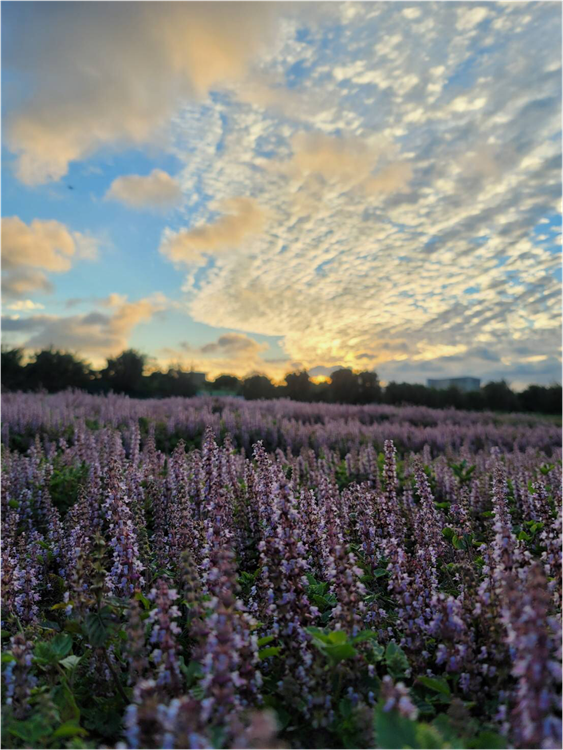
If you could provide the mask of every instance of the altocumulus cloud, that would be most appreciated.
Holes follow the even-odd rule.
[[[310,367],[344,365],[363,368],[367,362],[390,373],[410,368],[422,378],[436,359],[447,371],[468,367],[474,372],[508,376],[528,357],[545,357],[544,378],[552,377],[551,359],[559,351],[560,334],[558,237],[552,226],[539,243],[534,233],[541,222],[551,223],[560,209],[560,13],[551,4],[411,4],[376,3],[323,6],[322,22],[286,21],[275,46],[260,56],[259,82],[253,88],[238,82],[211,107],[189,102],[176,122],[177,156],[186,163],[178,175],[186,200],[176,224],[164,231],[162,249],[176,236],[189,240],[168,258],[201,268],[190,271],[184,283],[191,315],[199,322],[282,338],[289,359]],[[253,198],[270,218],[256,232],[228,237],[228,226],[219,243],[194,244],[195,236],[206,237],[218,222],[215,205],[234,196]],[[308,105],[292,113],[289,101],[304,101]],[[488,350],[486,360],[469,352],[474,349]],[[193,145],[188,154],[184,148],[186,131]],[[204,255],[214,255],[214,262],[204,266]],[[523,48],[534,50],[534,59],[521,53]]]

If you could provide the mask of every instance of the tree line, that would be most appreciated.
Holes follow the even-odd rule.
[[[192,397],[199,393],[218,395],[236,395],[248,400],[258,399],[287,398],[298,401],[356,404],[384,403],[394,405],[409,404],[440,408],[453,407],[466,410],[519,411],[561,415],[562,391],[561,385],[542,386],[531,385],[521,393],[514,392],[505,381],[489,382],[477,391],[463,392],[454,387],[438,390],[418,384],[390,382],[384,389],[374,371],[355,372],[346,368],[335,371],[327,382],[313,383],[306,371],[287,373],[284,384],[276,385],[264,375],[254,375],[241,379],[233,375],[224,374],[211,381],[200,382],[193,373],[171,366],[166,372],[154,371],[146,374],[148,358],[143,354],[131,349],[114,358],[108,358],[105,368],[96,371],[84,361],[71,353],[49,349],[38,352],[25,365],[23,349],[3,348],[1,353],[2,387],[4,391],[33,391],[44,390],[51,393],[70,388],[82,389],[92,393],[106,393],[111,391],[138,398],[181,396]]]

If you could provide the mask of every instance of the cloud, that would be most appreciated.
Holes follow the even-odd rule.
[[[10,98],[5,125],[8,148],[17,155],[16,174],[22,182],[31,185],[59,179],[67,173],[69,162],[86,158],[102,147],[140,146],[154,139],[186,99],[203,97],[213,87],[243,78],[253,57],[269,43],[279,9],[274,3],[130,3],[37,3],[24,8],[9,6],[4,14],[3,64],[5,69],[19,81],[18,94]]]
[[[37,292],[53,293],[54,287],[43,272],[28,268],[20,268],[9,272],[5,271],[2,275],[2,294],[9,298],[18,297],[25,294]]]
[[[220,335],[216,340],[200,346],[194,346],[188,342],[181,342],[178,349],[168,348],[159,351],[160,358],[169,365],[178,365],[186,369],[193,369],[206,372],[212,378],[225,373],[233,374],[239,377],[243,377],[258,373],[266,373],[280,382],[290,369],[291,361],[287,358],[262,359],[261,354],[269,349],[268,344],[259,342],[246,334],[233,332]]]
[[[253,339],[244,334],[234,333],[229,333],[222,336],[215,342],[204,345],[201,349],[202,354],[220,354],[226,356],[236,357],[240,356],[251,357],[255,356],[260,352],[268,349],[268,345],[260,344]]]
[[[265,213],[253,199],[240,197],[224,201],[220,207],[223,211],[231,211],[211,223],[196,227],[189,230],[183,230],[174,235],[165,238],[160,247],[160,252],[175,263],[196,264],[200,263],[204,254],[219,254],[231,249],[237,248],[250,235],[259,232],[264,226],[266,219]]]
[[[18,311],[27,311],[40,309],[44,309],[44,306],[42,304],[33,302],[32,300],[18,300],[18,301],[7,306],[7,309]]]
[[[188,106],[176,122],[177,156],[185,162],[178,177],[189,205],[182,209],[192,222],[209,228],[215,222],[208,196],[218,202],[243,194],[257,202],[270,219],[260,231],[244,236],[237,253],[214,252],[214,262],[191,272],[184,281],[189,311],[196,322],[279,338],[289,360],[310,368],[343,366],[425,374],[436,363],[450,374],[505,374],[523,360],[539,368],[560,350],[560,283],[555,275],[561,259],[555,240],[537,241],[534,233],[540,221],[560,212],[560,18],[548,4],[528,7],[489,4],[465,10],[456,4],[415,5],[421,12],[406,18],[394,4],[358,4],[353,14],[343,13],[336,44],[326,45],[326,26],[282,27],[277,49],[261,61],[261,81],[273,81],[271,100],[290,91],[290,98],[315,104],[294,116],[288,106],[269,107],[267,90],[258,102],[238,85],[214,107]],[[188,246],[186,257],[201,262],[201,249]],[[538,54],[537,62],[521,56],[522,45]],[[186,132],[190,132],[191,152],[181,154]],[[479,33],[486,34],[487,54],[482,54]],[[164,238],[176,235],[182,228],[169,227]],[[489,359],[475,355],[476,350],[487,350]],[[548,357],[531,363],[529,357]]]
[[[55,272],[64,272],[70,269],[73,256],[76,250],[75,242],[70,232],[64,225],[57,221],[49,221],[33,220],[29,226],[15,216],[2,219],[2,258],[4,269],[11,270],[24,266],[38,267]]]
[[[64,224],[54,220],[34,220],[28,225],[16,216],[2,218],[2,260],[3,268],[2,291],[8,298],[35,291],[52,292],[52,286],[46,273],[64,273],[70,269],[74,260],[78,258],[95,259],[97,255],[98,241],[93,237],[69,230]]]
[[[155,313],[162,311],[165,306],[161,294],[131,302],[121,295],[111,295],[102,302],[111,311],[107,313],[96,311],[80,315],[67,316],[35,315],[24,318],[2,317],[2,328],[5,333],[19,335],[18,344],[29,350],[37,350],[52,346],[64,350],[75,351],[90,357],[98,362],[105,357],[114,355],[127,348],[128,338],[135,327],[140,323],[149,321]],[[21,334],[27,334],[22,340]]]
[[[357,137],[331,136],[315,131],[306,133],[297,133],[292,140],[292,157],[286,162],[273,162],[267,165],[267,169],[287,176],[292,180],[301,184],[308,196],[305,200],[305,205],[313,205],[309,199],[314,196],[321,200],[326,188],[334,187],[343,192],[354,189],[362,193],[375,195],[395,192],[405,187],[411,179],[413,173],[412,166],[405,162],[389,161],[389,155],[397,152],[392,143],[382,137],[368,141]],[[387,160],[387,164],[377,169],[381,160]]]
[[[178,204],[182,197],[182,193],[178,182],[167,173],[156,168],[148,176],[134,175],[122,176],[114,180],[106,194],[106,198],[117,200],[132,208],[138,209],[145,208],[156,210],[168,208]]]
[[[471,30],[482,22],[490,14],[487,8],[483,6],[471,7],[463,6],[458,9],[458,17],[456,27],[459,31],[464,31]]]

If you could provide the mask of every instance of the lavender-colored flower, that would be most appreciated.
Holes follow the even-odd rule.
[[[21,632],[10,638],[11,654],[14,660],[9,662],[3,670],[3,675],[5,686],[5,695],[6,703],[12,707],[14,718],[23,719],[29,712],[29,698],[31,690],[37,679],[30,674],[33,660],[32,650],[33,646],[32,642],[27,640]]]
[[[169,588],[166,579],[160,577],[149,595],[155,606],[150,613],[149,620],[152,624],[149,642],[153,648],[151,658],[155,665],[157,678],[157,685],[165,687],[170,694],[176,695],[180,692],[181,684],[181,675],[179,659],[179,647],[177,639],[181,630],[176,620],[180,615],[180,611],[175,603],[178,598],[177,590]]]
[[[395,709],[400,715],[413,720],[417,719],[418,714],[418,710],[411,700],[408,690],[402,681],[395,684],[391,676],[385,675],[382,680],[380,697],[383,702],[383,711],[388,712]]]

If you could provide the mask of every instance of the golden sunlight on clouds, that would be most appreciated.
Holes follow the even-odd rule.
[[[16,216],[2,219],[2,258],[4,269],[9,270],[22,266],[30,266],[56,272],[68,271],[71,266],[71,259],[75,252],[75,243],[70,233],[64,225],[57,221],[49,221],[33,220],[29,226]]]
[[[230,249],[237,248],[250,235],[258,233],[264,227],[266,220],[266,214],[253,199],[240,197],[224,201],[220,206],[221,210],[230,212],[223,215],[215,222],[188,230],[183,230],[174,236],[165,239],[160,246],[160,252],[176,263],[184,263],[188,265],[200,263],[204,254],[213,254],[222,253]]]
[[[407,185],[412,176],[412,168],[407,162],[390,162],[374,173],[382,157],[394,154],[396,150],[391,143],[381,136],[369,141],[356,137],[341,137],[331,136],[318,132],[296,134],[292,140],[293,157],[285,162],[274,162],[267,165],[268,171],[276,171],[296,181],[304,181],[314,191],[318,184],[319,180],[330,185],[337,185],[340,191],[356,189],[369,194],[390,193],[399,190]]]
[[[192,369],[206,372],[209,378],[214,378],[221,374],[227,373],[242,377],[258,373],[262,374],[266,373],[277,382],[281,382],[288,371],[292,369],[289,359],[273,361],[263,360],[260,355],[268,349],[268,345],[260,343],[246,334],[232,332],[222,335],[217,340],[199,347],[193,346],[186,342],[180,343],[180,349],[174,349],[168,348],[161,350],[159,359],[169,366],[180,366],[186,369]]]
[[[33,220],[28,226],[17,216],[2,218],[2,261],[3,267],[2,290],[5,295],[12,297],[38,290],[49,291],[53,288],[45,272],[62,273],[70,270],[73,260],[81,258],[95,259],[97,254],[97,241],[93,238],[70,230],[63,224],[54,220]]]
[[[112,183],[106,194],[105,198],[119,201],[132,208],[139,209],[159,210],[171,207],[178,204],[182,197],[182,193],[179,182],[161,169],[154,169],[148,176],[134,175],[128,175],[116,178]]]
[[[34,302],[31,300],[19,300],[7,306],[7,309],[17,311],[28,311],[40,309],[44,309],[44,305]]]
[[[115,355],[127,348],[129,336],[137,325],[150,320],[154,314],[165,309],[166,304],[162,295],[156,294],[130,303],[124,295],[112,294],[100,303],[110,311],[105,313],[95,311],[85,314],[62,317],[41,314],[23,318],[3,319],[3,329],[11,335],[15,334],[19,336],[26,334],[30,336],[20,344],[27,350],[37,350],[54,346],[63,350],[75,351],[86,357],[96,366],[102,365],[106,357]]]
[[[432,345],[425,342],[420,342],[418,345],[419,353],[412,356],[412,359],[416,361],[424,361],[436,359],[442,357],[447,357],[464,353],[468,350],[468,346],[462,344],[458,345]]]
[[[20,17],[21,28],[5,46],[4,54],[6,65],[27,69],[34,93],[7,115],[6,126],[7,144],[18,156],[16,172],[20,181],[31,185],[59,179],[67,173],[69,162],[86,157],[105,145],[138,145],[146,143],[169,119],[186,98],[202,96],[212,87],[242,78],[252,58],[269,41],[278,7],[276,3],[146,3],[105,3],[102,14],[97,3],[37,4],[33,12],[41,17],[28,28]]]

